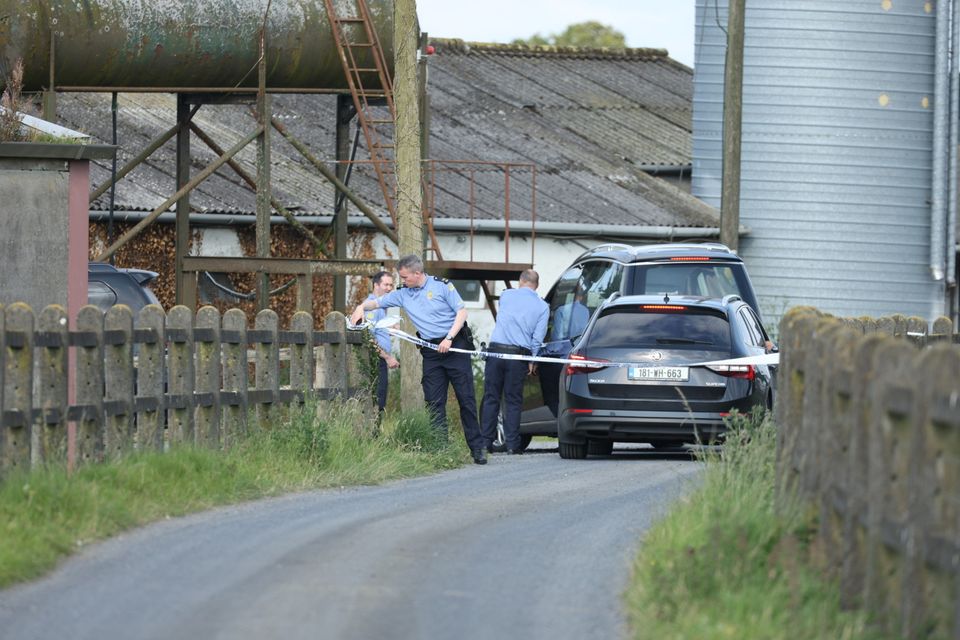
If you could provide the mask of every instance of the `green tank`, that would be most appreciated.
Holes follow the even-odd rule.
[[[225,92],[256,88],[259,36],[266,9],[267,88],[272,91],[311,92],[345,92],[347,86],[323,0],[85,0],[0,0],[0,75],[7,76],[15,60],[22,57],[25,71],[24,91],[36,91],[50,86],[51,37],[53,41],[54,83],[56,90],[202,91]],[[393,0],[367,0],[368,9],[392,74],[393,59]],[[342,17],[357,15],[355,0],[334,0]],[[368,57],[358,59],[359,67],[373,67]],[[357,30],[355,40],[365,39]]]

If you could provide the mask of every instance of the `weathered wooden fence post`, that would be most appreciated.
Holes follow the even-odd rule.
[[[864,323],[872,332],[859,342],[853,355],[853,368],[857,375],[852,379],[851,398],[851,411],[852,417],[851,434],[847,462],[849,491],[844,521],[843,564],[841,570],[841,604],[846,608],[863,606],[864,602],[867,529],[863,524],[866,520],[868,505],[867,495],[869,460],[869,448],[872,435],[874,412],[872,389],[875,383],[874,359],[877,349],[888,342],[887,336],[876,333],[876,323]]]
[[[31,459],[31,436],[33,380],[33,341],[34,317],[32,309],[24,303],[15,303],[3,309],[4,317],[5,344],[2,404],[3,425],[0,429],[0,469],[6,472],[30,469]]]
[[[247,405],[248,383],[247,352],[247,330],[245,313],[238,309],[230,309],[223,315],[221,337],[223,344],[223,390],[221,397],[225,405],[222,409],[223,421],[222,437],[224,448],[232,447],[247,434]]]
[[[194,421],[194,400],[193,396],[195,384],[193,322],[193,313],[188,307],[181,305],[171,308],[167,315],[166,338],[169,344],[168,364],[168,437],[171,444],[195,444]]]
[[[255,350],[255,383],[258,396],[256,412],[259,428],[269,428],[278,414],[276,409],[279,396],[279,325],[277,313],[270,309],[264,309],[258,313],[255,319],[255,329],[258,333]]]
[[[290,345],[290,388],[295,391],[302,391],[305,399],[313,391],[314,363],[313,317],[309,313],[302,311],[297,311],[291,319],[291,331],[304,334],[303,342],[298,341]]]
[[[35,346],[39,347],[38,398],[41,414],[35,422],[37,449],[36,461],[41,464],[66,463],[67,445],[68,373],[68,318],[65,310],[60,305],[50,305],[42,311],[38,319],[37,328],[41,335]]]
[[[960,511],[960,350],[947,344],[940,344],[927,349],[922,355],[917,368],[918,405],[922,412],[916,424],[919,447],[914,453],[909,521],[912,528],[916,557],[913,567],[917,574],[915,583],[917,603],[912,613],[914,621],[922,629],[929,624],[928,637],[960,637],[960,610],[957,606],[960,595]]]
[[[913,391],[906,383],[914,374],[913,360],[916,356],[916,349],[905,340],[890,340],[877,349],[871,368],[878,372],[872,395],[875,412],[868,445],[869,457],[868,470],[867,554],[865,602],[881,624],[892,630],[898,623],[903,584],[903,575],[900,553],[896,547],[903,537],[908,496],[907,480],[910,421],[909,417],[914,404]]]
[[[165,314],[159,305],[148,305],[141,310],[138,317],[136,333],[143,338],[139,348],[137,378],[138,396],[144,405],[143,411],[138,414],[137,436],[138,446],[143,450],[163,451],[164,445],[165,410],[166,405],[164,392],[165,376]]]
[[[107,459],[118,459],[133,450],[135,434],[135,388],[133,314],[129,307],[121,304],[110,308],[104,316],[105,366],[105,455]]]
[[[820,456],[817,463],[820,468],[819,514],[819,548],[823,551],[826,571],[831,578],[837,578],[840,574],[843,558],[843,521],[850,497],[848,458],[852,429],[853,412],[851,400],[852,392],[852,380],[856,373],[853,367],[853,352],[855,344],[862,335],[852,324],[838,322],[830,327],[818,338],[824,345],[821,363],[823,369],[822,418],[818,434]]]
[[[797,463],[800,433],[802,428],[805,387],[804,366],[808,341],[808,325],[819,317],[819,313],[809,307],[797,307],[790,310],[782,319],[780,325],[781,347],[778,371],[778,398],[775,408],[777,424],[782,428],[778,429],[777,456],[777,495],[784,496],[793,494],[799,486],[799,470]]]
[[[327,315],[324,322],[325,331],[330,339],[324,346],[323,351],[324,375],[325,385],[330,391],[330,398],[341,397],[346,394],[348,381],[346,345],[346,317],[339,312],[335,311]]]
[[[77,466],[103,461],[104,437],[103,405],[104,393],[103,340],[103,315],[99,308],[88,304],[79,310],[77,318],[78,344],[76,356],[76,402],[82,409],[82,414],[77,423],[76,447],[77,455]]]
[[[198,401],[195,415],[196,439],[198,445],[210,448],[220,447],[221,393],[221,353],[220,312],[215,308],[208,305],[198,310],[194,335],[196,354],[196,384],[198,395]]]

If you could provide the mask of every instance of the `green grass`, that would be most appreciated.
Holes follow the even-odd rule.
[[[635,561],[632,582],[625,595],[633,638],[681,639],[746,638],[781,640],[871,638],[864,613],[840,611],[838,586],[824,579],[808,560],[811,535],[815,525],[808,512],[796,505],[774,505],[775,461],[775,427],[769,418],[760,414],[751,417],[735,416],[723,450],[704,454],[706,468],[702,486],[678,504],[665,519],[650,530]]]
[[[470,460],[463,438],[450,437],[451,445],[440,441],[433,435],[426,412],[385,417],[380,435],[359,425],[369,424],[357,402],[325,406],[322,418],[317,418],[315,403],[266,429],[261,430],[227,453],[183,446],[166,453],[137,453],[119,462],[85,466],[70,477],[61,469],[46,469],[10,476],[0,482],[0,587],[37,577],[53,568],[59,560],[91,542],[149,522],[226,504],[297,491],[343,485],[374,484],[392,479],[422,475],[459,466]]]

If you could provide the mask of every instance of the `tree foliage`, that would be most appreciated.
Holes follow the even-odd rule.
[[[547,45],[569,47],[575,47],[598,48],[602,47],[622,49],[626,47],[625,35],[612,27],[596,21],[588,21],[569,25],[562,33],[545,36],[537,33],[526,39],[516,39],[511,44],[522,44],[530,46],[540,46]]]

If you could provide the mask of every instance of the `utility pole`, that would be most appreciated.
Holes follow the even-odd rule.
[[[729,0],[727,30],[727,43],[724,82],[722,185],[720,225],[720,241],[735,251],[739,248],[739,227],[741,159],[743,60],[745,9],[745,0]]]
[[[400,256],[411,254],[423,255],[421,169],[421,125],[418,104],[417,53],[419,45],[415,0],[394,0],[394,96],[396,113],[395,138],[397,191],[396,206],[398,247]],[[400,341],[401,379],[401,404],[404,411],[423,407],[422,379],[422,360],[412,342]]]

